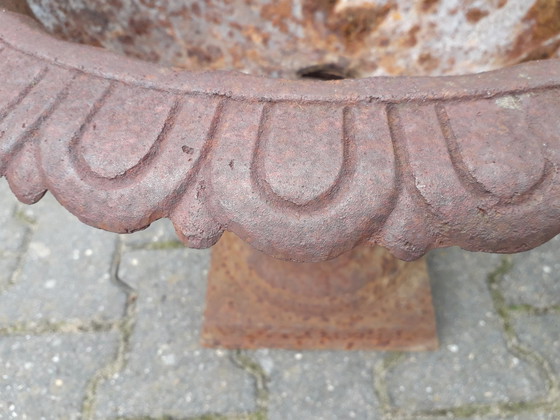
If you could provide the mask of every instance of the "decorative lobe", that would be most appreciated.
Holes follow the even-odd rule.
[[[269,106],[263,110],[258,142],[255,146],[254,166],[257,166],[255,175],[269,194],[298,206],[303,206],[327,196],[336,185],[345,163],[347,143],[343,137],[343,108],[330,105],[309,105],[303,114],[301,106],[296,103],[281,103]]]
[[[80,160],[81,164],[95,176],[112,179],[122,177],[130,173],[135,167],[140,168],[146,160],[154,157],[163,141],[168,119],[172,118],[176,108],[174,95],[157,92],[142,88],[132,88],[118,83],[107,97],[103,104],[96,113],[94,120],[84,128],[83,132],[72,146],[77,152],[75,156]],[[142,124],[138,124],[138,104],[142,104],[149,111],[142,114]],[[104,133],[112,133],[105,137]]]
[[[482,189],[504,200],[521,196],[542,180],[545,170],[545,162],[540,145],[522,104],[523,99],[516,96],[506,96],[495,99],[486,99],[439,106],[438,116],[446,138],[450,155],[455,167],[464,171],[463,176],[471,176],[473,181],[479,183]],[[487,127],[482,133],[478,127]],[[505,179],[509,182],[496,182]]]
[[[6,112],[0,123],[0,173],[4,172],[10,155],[20,150],[23,145],[34,133],[38,127],[53,111],[67,94],[67,85],[71,78],[70,73],[64,70],[60,72],[49,72],[47,68],[42,68],[33,79],[24,85],[15,98],[13,104]]]
[[[403,259],[415,259],[433,247],[458,245],[466,249],[494,252],[517,252],[542,244],[560,231],[560,119],[560,62],[549,60],[478,75],[441,78],[390,78],[351,80],[324,83],[265,79],[225,72],[192,73],[175,71],[121,57],[98,49],[65,43],[48,37],[18,16],[0,11],[0,175],[6,176],[15,194],[22,202],[33,203],[49,190],[65,208],[90,225],[120,233],[142,229],[158,218],[169,217],[186,246],[211,247],[227,229],[271,256],[298,261],[317,261],[332,258],[360,243],[381,244]]]
[[[15,158],[10,161],[6,175],[10,186],[12,190],[20,201],[26,204],[34,204],[43,197],[47,190],[40,168],[37,164],[37,159],[39,151],[38,145],[36,141],[29,141],[23,145],[21,152],[17,154]]]
[[[210,163],[210,187],[209,202],[214,214],[222,215],[221,223],[257,248],[277,257],[302,261],[321,260],[331,258],[363,241],[377,230],[391,211],[395,195],[394,163],[390,136],[387,128],[384,107],[379,105],[357,106],[340,113],[343,129],[341,133],[349,151],[336,186],[320,200],[297,206],[287,200],[271,200],[263,189],[257,172],[251,169],[254,153],[261,130],[254,128],[262,126],[266,104],[236,103],[225,108]],[[332,165],[328,160],[321,162],[324,166]]]

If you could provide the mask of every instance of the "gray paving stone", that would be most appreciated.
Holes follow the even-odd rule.
[[[125,252],[119,272],[121,279],[134,288],[138,293],[136,323],[130,339],[130,351],[126,365],[122,371],[101,384],[98,390],[96,416],[100,419],[110,419],[118,416],[159,418],[167,415],[181,418],[209,413],[245,412],[256,409],[253,382],[249,374],[238,368],[230,360],[227,352],[201,348],[198,343],[204,304],[209,251],[180,250]]]
[[[379,405],[374,393],[373,368],[376,362],[383,356],[378,352],[309,351],[301,352],[274,350],[259,350],[252,353],[253,358],[258,361],[268,377],[269,401],[268,420],[293,420],[306,419],[323,420],[354,419],[380,419]]]
[[[513,324],[516,332],[520,340],[526,345],[546,358],[551,363],[551,367],[555,370],[555,374],[560,378],[560,314],[549,314],[537,316],[519,316],[514,319]]]
[[[89,381],[96,371],[104,366],[112,360],[117,346],[117,336],[112,333],[85,334],[52,334],[41,336],[20,336],[0,337],[0,419],[46,420],[59,419],[79,419],[84,394]]]
[[[543,413],[537,412],[527,413],[510,416],[500,417],[502,418],[496,418],[496,420],[560,420],[560,411],[553,413],[555,412]]]
[[[169,219],[160,219],[151,224],[149,227],[141,231],[130,234],[121,235],[122,240],[125,245],[132,248],[154,247],[163,249],[173,247],[179,247],[180,242],[175,232],[173,225]]]
[[[543,412],[535,411],[530,411],[525,413],[517,414],[491,415],[487,415],[470,417],[461,417],[461,420],[560,420],[560,413]],[[453,415],[442,417],[426,417],[417,420],[444,420],[457,419],[457,417]]]
[[[514,265],[511,271],[504,276],[503,287],[504,294],[509,304],[529,304],[538,307],[543,307],[555,305],[560,305],[560,236],[557,236],[547,243],[534,250],[514,255],[513,258]]]
[[[48,194],[37,205],[25,207],[25,216],[35,220],[37,224],[23,261],[23,268],[15,284],[0,296],[0,326],[24,322],[29,323],[45,321],[56,322],[72,320],[88,320],[95,319],[101,321],[119,319],[122,315],[125,296],[110,280],[110,267],[115,248],[116,235],[86,226],[65,210]]]
[[[483,403],[525,400],[544,394],[544,384],[536,368],[515,357],[507,351],[498,320],[485,281],[487,276],[499,263],[500,256],[470,253],[452,248],[432,252],[429,264],[441,343],[441,350],[430,353],[407,354],[403,362],[388,373],[388,383],[390,394],[396,406],[410,410],[438,409],[474,403]]]
[[[529,413],[518,414],[512,415],[507,415],[500,417],[485,418],[481,417],[472,420],[560,420],[560,412],[556,413],[529,412]]]
[[[15,252],[20,249],[25,236],[25,232],[28,227],[15,217],[16,208],[18,201],[12,193],[5,178],[0,178],[0,252],[10,251]]]

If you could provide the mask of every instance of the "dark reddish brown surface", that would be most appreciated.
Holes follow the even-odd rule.
[[[241,348],[257,348],[264,347],[298,349],[370,349],[419,351],[436,349],[438,345],[434,313],[426,264],[424,259],[408,263],[396,259],[381,247],[358,247],[332,260],[319,263],[297,263],[278,260],[257,251],[232,234],[227,233],[213,249],[211,268],[209,274],[205,319],[202,334],[202,344],[212,347]]]
[[[204,247],[212,245],[226,229],[272,256],[299,261],[318,261],[332,258],[360,244],[381,244],[401,259],[415,259],[433,247],[458,245],[466,249],[493,252],[517,252],[537,246],[560,232],[560,118],[560,61],[551,60],[531,63],[484,74],[441,78],[376,78],[327,82],[275,80],[229,72],[183,72],[125,58],[95,48],[61,42],[45,35],[24,17],[0,11],[0,175],[6,175],[15,194],[27,204],[37,201],[47,189],[69,210],[90,225],[120,233],[142,229],[158,218],[169,217],[187,246]]]

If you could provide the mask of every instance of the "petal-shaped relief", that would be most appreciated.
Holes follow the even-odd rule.
[[[74,77],[73,73],[67,70],[59,69],[54,73],[47,68],[34,65],[30,63],[32,67],[39,70],[27,75],[12,87],[13,91],[0,93],[5,95],[2,99],[6,98],[11,105],[0,118],[0,174],[4,174],[9,159],[20,150],[24,143],[34,135],[38,127],[55,109],[67,94],[69,85]]]
[[[95,120],[85,127],[78,143],[73,145],[77,154],[81,156],[91,171],[101,177],[110,178],[116,178],[124,175],[125,173],[155,154],[163,137],[160,135],[164,129],[167,118],[172,110],[174,99],[173,95],[143,88],[137,88],[119,84],[112,90],[95,116]]]
[[[493,98],[452,103],[437,106],[438,116],[447,141],[450,154],[456,168],[463,172],[461,176],[470,176],[474,182],[479,183],[481,188],[505,200],[521,196],[542,180],[545,169],[545,162],[541,146],[528,117],[526,107],[523,106],[524,96],[507,95]]]
[[[344,164],[344,141],[342,108],[328,105],[307,105],[303,113],[301,104],[293,103],[279,103],[265,108],[264,114],[261,122],[259,143],[256,147],[255,165],[258,172],[258,176],[264,187],[282,199],[297,205],[305,205],[328,194],[336,183]]]
[[[0,120],[2,119],[27,96],[33,87],[45,76],[46,64],[33,59],[9,48],[2,47],[0,43],[0,75],[2,75],[0,86]]]
[[[372,237],[369,241],[371,245],[380,245],[386,248],[396,257],[406,261],[411,261],[421,257],[430,249],[434,247],[438,236],[437,231],[433,228],[438,225],[433,222],[420,199],[409,189],[414,188],[403,185],[395,208],[387,220],[382,231]]]
[[[67,98],[43,125],[37,134],[41,140],[42,165],[48,188],[63,205],[86,223],[104,229],[119,232],[128,232],[144,228],[155,219],[167,216],[187,189],[200,165],[200,160],[206,154],[207,134],[218,102],[208,98],[178,97],[173,118],[167,119],[164,128],[159,127],[162,133],[156,153],[136,170],[126,172],[125,176],[112,179],[101,177],[81,165],[71,144],[77,144],[88,126],[95,124],[96,116],[113,92],[121,91],[111,86],[115,83],[80,75],[72,86]],[[110,137],[111,132],[99,132],[99,138]]]
[[[269,195],[262,190],[262,180],[258,179],[259,173],[253,169],[259,141],[266,104],[231,101],[225,109],[221,123],[217,131],[209,170],[210,186],[203,191],[212,211],[223,226],[270,255],[300,261],[315,261],[333,258],[373,235],[382,227],[396,200],[395,160],[384,105],[376,104],[348,107],[337,104],[329,105],[334,108],[329,115],[340,115],[348,149],[341,172],[331,193],[320,201],[309,206],[294,206],[269,199]],[[304,105],[300,112],[304,115],[307,111]]]
[[[546,170],[536,186],[530,185],[521,199],[505,200],[481,187],[476,181],[464,176],[464,169],[458,167],[448,143],[449,135],[446,124],[441,124],[441,110],[437,110],[438,105],[428,104],[403,104],[395,107],[399,129],[397,139],[406,149],[406,159],[412,173],[415,190],[422,198],[433,228],[437,235],[436,246],[458,245],[466,249],[499,252],[516,252],[529,249],[542,243],[558,233],[559,227],[557,221],[560,216],[560,187],[556,170]],[[508,184],[507,172],[496,172],[493,185]],[[478,126],[481,133],[492,126],[490,119],[489,126]],[[507,148],[507,144],[501,143],[495,147]]]
[[[185,246],[198,249],[211,247],[219,240],[223,233],[224,229],[214,218],[208,210],[202,196],[201,191],[204,187],[204,182],[191,185],[174,208],[170,216],[178,236]]]
[[[449,156],[446,140],[441,131],[434,104],[424,105],[414,103],[397,105],[391,109],[394,138],[401,147],[404,158],[403,167],[411,172],[415,188],[420,194],[429,208],[436,210],[444,219],[446,224],[454,223],[453,217],[457,209],[466,208],[469,203],[470,197],[457,174]],[[497,203],[497,199],[489,198],[491,204]]]
[[[35,203],[43,197],[47,189],[40,168],[38,145],[36,141],[29,141],[24,144],[22,148],[15,157],[10,162],[6,174],[10,187],[19,200],[26,204],[31,204]]]

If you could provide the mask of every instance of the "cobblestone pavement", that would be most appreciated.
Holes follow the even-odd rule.
[[[303,352],[272,350],[246,351],[209,350],[199,347],[198,340],[203,308],[210,251],[185,250],[177,240],[169,223],[159,221],[144,231],[123,237],[84,226],[47,195],[39,204],[29,207],[16,203],[3,179],[0,186],[0,419],[278,419],[409,419],[560,420],[560,237],[533,251],[513,256],[474,254],[455,249],[440,250],[428,256],[441,343],[440,351],[425,353],[307,351]]]

